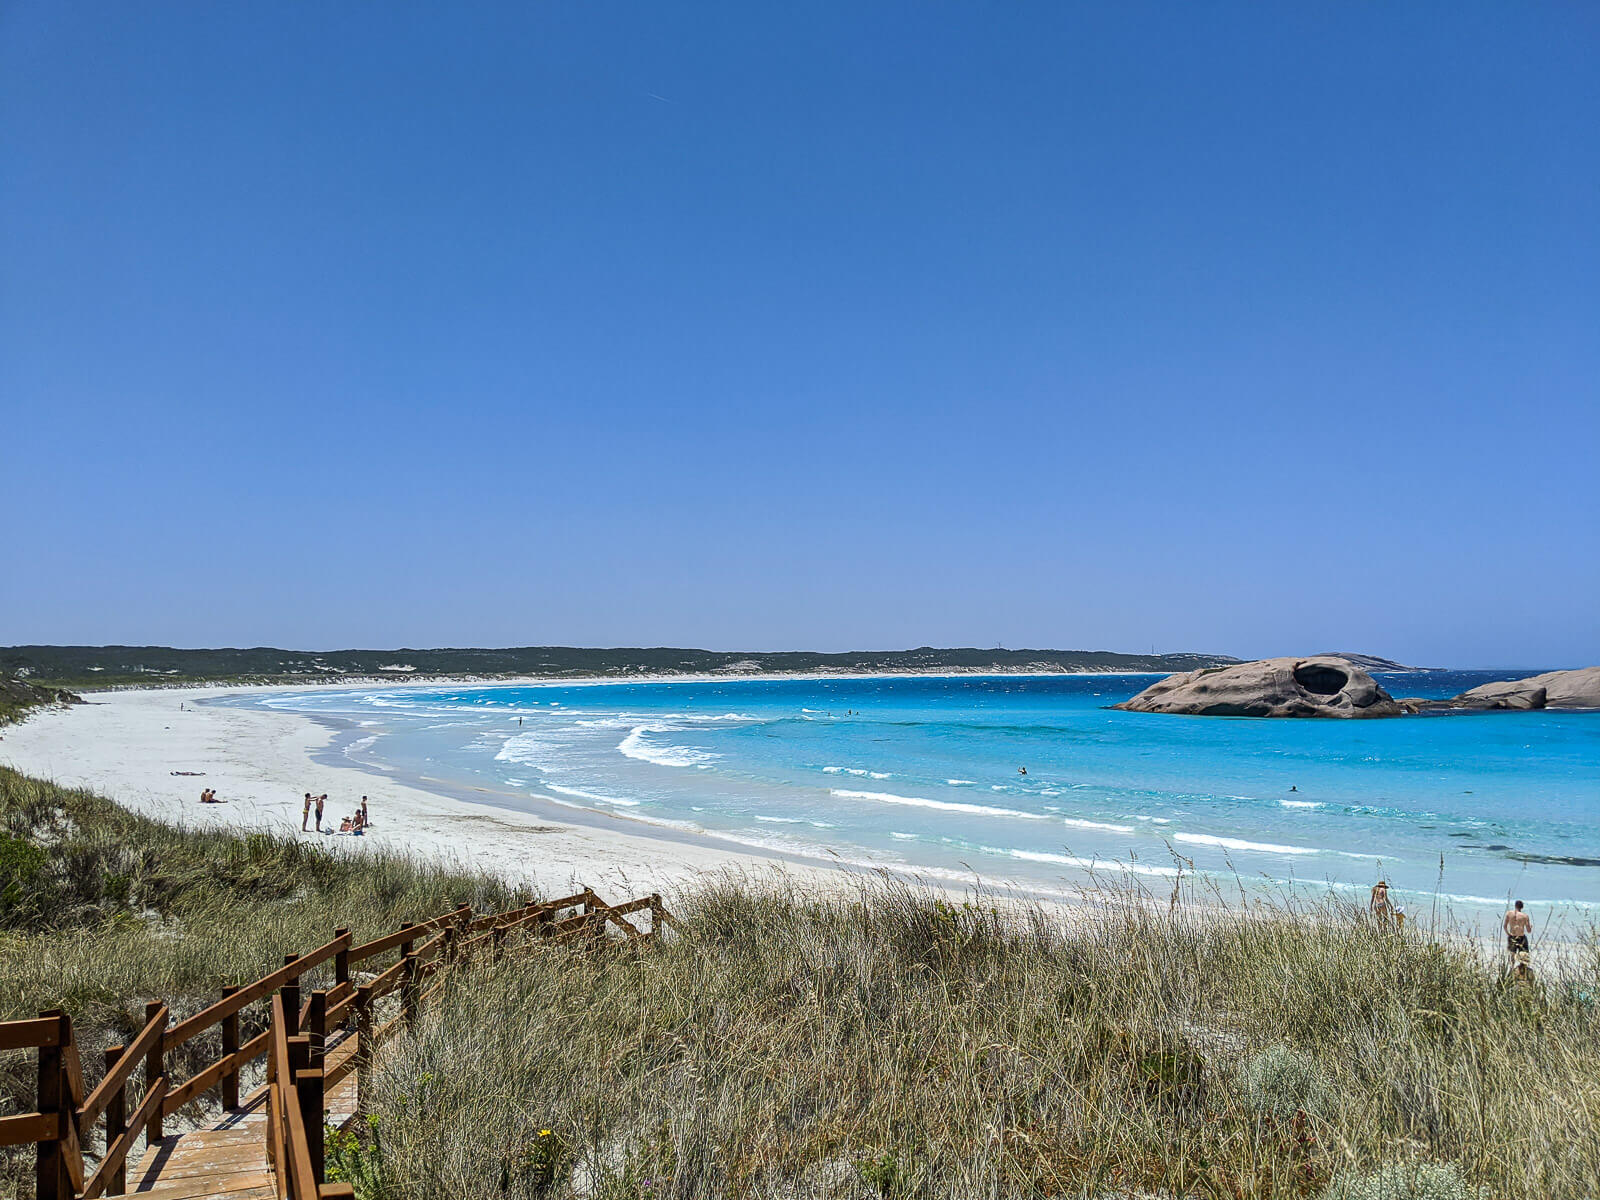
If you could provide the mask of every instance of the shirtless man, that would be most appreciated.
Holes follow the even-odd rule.
[[[1532,927],[1531,918],[1523,911],[1524,907],[1523,901],[1517,900],[1514,904],[1514,908],[1506,913],[1503,922],[1503,927],[1507,937],[1508,952],[1515,962],[1518,953],[1529,951],[1529,937]]]

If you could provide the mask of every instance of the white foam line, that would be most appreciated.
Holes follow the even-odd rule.
[[[1270,853],[1298,855],[1314,854],[1318,853],[1317,849],[1269,843],[1260,843],[1234,838],[1205,834],[1175,833],[1174,840],[1192,844],[1216,846],[1232,849]]]
[[[935,800],[921,797],[909,797],[886,793],[859,791],[844,789],[832,789],[830,794],[839,798],[861,799],[890,804],[993,816],[1038,820],[1047,819],[1046,815],[984,805]]]
[[[1066,825],[1078,828],[1124,833],[1133,833],[1133,826],[1100,822],[1084,819],[1068,817],[1061,817],[1061,822]]]
[[[1075,856],[1007,848],[979,847],[985,852],[1031,862],[1058,864],[1086,870],[1106,871],[1111,870],[1154,876],[1171,877],[1177,874],[1177,869],[1109,860],[1087,859]]]
[[[578,789],[550,784],[546,783],[542,785],[549,790],[577,798],[591,800],[607,804],[628,807],[634,807],[639,805],[640,801],[633,799],[614,797]]]

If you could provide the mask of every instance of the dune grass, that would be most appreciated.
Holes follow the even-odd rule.
[[[372,1095],[383,1168],[362,1185],[367,1197],[962,1197],[1110,1196],[1582,1197],[1600,1194],[1600,989],[1594,959],[1562,985],[1509,985],[1469,947],[1443,948],[1329,911],[1284,912],[1240,922],[1122,905],[1071,923],[1043,911],[961,904],[884,879],[832,899],[724,880],[679,903],[685,933],[641,950],[538,951],[460,978],[415,1034],[384,1057]]]
[[[285,953],[309,950],[329,940],[335,927],[349,927],[359,940],[391,931],[401,922],[432,916],[465,902],[483,911],[512,904],[511,887],[492,877],[447,869],[395,854],[375,853],[347,856],[294,837],[189,830],[141,817],[91,793],[69,790],[0,767],[0,1019],[27,1017],[58,1007],[72,1016],[91,1086],[100,1073],[99,1048],[126,1040],[144,1024],[144,1002],[160,999],[180,1018],[218,999],[220,987],[252,980],[283,964]],[[26,1054],[0,1055],[0,1113],[16,1113],[31,1107],[37,1070]],[[172,1063],[183,1077],[219,1053],[220,1044],[214,1031],[183,1047]],[[0,1151],[0,1195],[7,1195],[31,1157],[31,1149]],[[251,1008],[244,1019],[247,1036],[260,1028],[261,1015]],[[310,985],[320,986],[327,968]]]
[[[1471,942],[1438,946],[1332,907],[1273,910],[1236,921],[1186,908],[1120,902],[1079,917],[975,897],[965,904],[888,879],[867,880],[856,894],[817,895],[725,876],[673,901],[682,930],[653,943],[588,951],[542,946],[455,975],[414,1032],[385,1048],[367,1098],[374,1123],[333,1142],[332,1171],[357,1181],[360,1200],[586,1197],[602,1200],[708,1197],[1328,1197],[1332,1200],[1491,1200],[1600,1196],[1600,956],[1590,943],[1562,981],[1510,985]],[[141,1024],[144,1000],[159,997],[182,1015],[347,925],[363,938],[467,901],[482,911],[515,902],[502,882],[391,855],[348,857],[290,838],[185,831],[130,814],[102,799],[0,770],[0,1017],[65,1006],[88,1043],[118,1041]],[[0,1082],[8,1112],[32,1094],[26,1056],[13,1056]],[[0,1188],[20,1184],[26,1155],[0,1159]]]

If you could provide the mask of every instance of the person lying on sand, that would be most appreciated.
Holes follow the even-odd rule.
[[[339,831],[342,834],[348,834],[355,831],[354,818],[347,816],[341,820]]]

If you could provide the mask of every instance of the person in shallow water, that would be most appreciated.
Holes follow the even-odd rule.
[[[1515,962],[1518,955],[1527,953],[1530,949],[1531,919],[1524,911],[1524,901],[1516,900],[1513,908],[1504,915],[1503,928],[1507,936],[1508,952]]]

